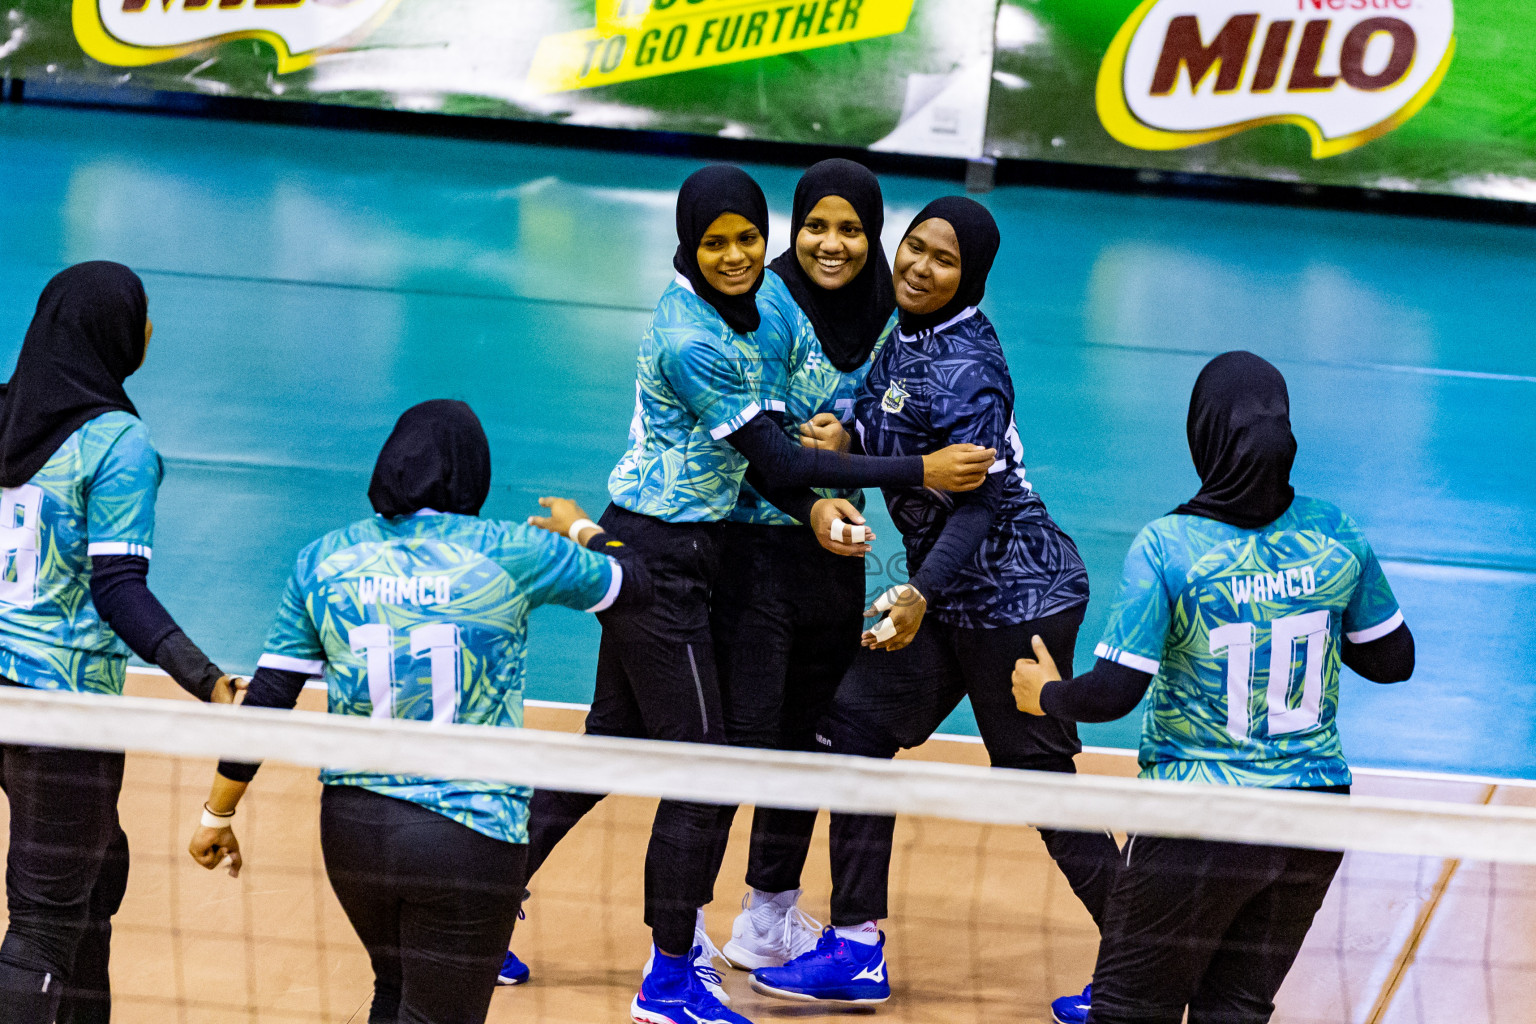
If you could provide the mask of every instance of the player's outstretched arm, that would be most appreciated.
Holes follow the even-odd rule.
[[[654,582],[644,562],[636,551],[610,535],[591,519],[578,503],[568,498],[546,496],[539,499],[539,504],[550,512],[547,516],[530,516],[529,524],[557,535],[568,537],[580,546],[609,558],[620,575],[619,591],[611,604],[605,606],[603,610],[644,607],[654,600]]]
[[[1153,678],[1152,674],[1136,670],[1107,659],[1097,659],[1093,670],[1069,680],[1061,680],[1056,666],[1040,638],[1035,636],[1033,644],[1038,660],[1019,659],[1013,675],[1013,688],[1017,705],[1021,711],[1036,715],[1049,715],[1071,721],[1091,723],[1112,721],[1131,713],[1144,697]]]

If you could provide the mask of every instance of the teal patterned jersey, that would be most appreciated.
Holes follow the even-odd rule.
[[[1359,644],[1387,635],[1404,621],[1376,555],[1353,520],[1331,504],[1298,495],[1286,513],[1266,527],[1250,530],[1192,515],[1168,515],[1145,527],[1127,555],[1122,586],[1097,656],[1153,675],[1139,753],[1143,777],[1282,788],[1316,788],[1350,784],[1336,720],[1342,636]]]
[[[787,353],[788,379],[782,402],[764,401],[765,408],[782,410],[785,429],[793,444],[800,444],[798,426],[822,412],[834,413],[851,432],[855,398],[861,389],[872,362],[897,322],[894,313],[867,360],[853,371],[842,372],[826,358],[812,323],[779,276],[768,269],[756,299],[763,323],[753,337],[763,353]],[[749,484],[743,483],[738,504],[729,517],[732,521],[772,525],[800,525],[761,497]],[[862,511],[865,501],[862,488],[817,489],[822,496],[846,498]]]
[[[423,514],[391,520],[376,516],[328,534],[302,551],[258,665],[325,676],[330,713],[502,727],[522,726],[528,614],[537,606],[550,603],[594,612],[606,608],[618,594],[623,572],[611,559],[531,526],[449,514]],[[499,783],[326,769],[320,778],[328,785],[354,785],[423,806],[489,836],[508,842],[526,842],[528,789]]]
[[[765,409],[765,402],[782,403],[788,374],[785,352],[761,353],[755,338],[736,332],[679,276],[662,295],[642,340],[635,370],[635,417],[629,428],[629,449],[608,478],[608,492],[619,507],[674,523],[714,522],[730,515],[747,471],[747,459],[724,439]]]
[[[164,470],[143,423],[130,413],[115,410],[92,419],[75,431],[26,485],[0,490],[0,675],[32,688],[121,695],[129,649],[98,615],[90,594],[91,555],[134,555],[149,558],[152,552],[155,501]]]

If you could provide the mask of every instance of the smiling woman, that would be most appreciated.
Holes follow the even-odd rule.
[[[754,224],[737,213],[724,213],[710,224],[698,246],[696,257],[700,272],[711,287],[727,296],[738,296],[755,290],[760,281],[766,253],[766,238]]]

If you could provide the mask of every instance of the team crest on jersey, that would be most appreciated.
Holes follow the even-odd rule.
[[[910,392],[903,387],[904,381],[898,380],[891,382],[884,394],[881,401],[882,408],[889,413],[900,413],[904,407],[905,400],[910,396]]]

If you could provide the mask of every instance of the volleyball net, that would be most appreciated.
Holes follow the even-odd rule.
[[[372,979],[369,961],[329,889],[319,844],[319,766],[510,783],[613,795],[573,831],[536,878],[514,945],[535,974],[532,984],[496,994],[490,1021],[624,1021],[649,943],[640,912],[646,842],[655,799],[898,815],[887,951],[894,994],[878,1015],[887,1021],[1049,1020],[1049,999],[1079,990],[1092,976],[1098,931],[1046,854],[1035,827],[1348,851],[1280,997],[1275,1021],[1380,1024],[1527,1020],[1536,971],[1527,927],[1536,916],[1536,789],[1490,780],[1361,775],[1352,797],[1144,781],[1119,774],[1061,775],[985,768],[977,747],[940,760],[879,760],[593,737],[542,729],[512,730],[213,706],[150,698],[113,699],[0,688],[0,743],[127,751],[129,760],[119,811],[133,851],[130,883],[113,938],[114,1021],[365,1021]],[[246,865],[238,879],[200,869],[185,853],[218,758],[266,762],[241,806],[238,830]],[[713,940],[724,946],[741,897],[750,813],[741,812],[707,918]],[[822,1020],[817,1007],[773,1001],[750,991],[745,975],[726,969],[726,984],[738,1010],[754,1020]],[[805,881],[804,910],[825,921],[829,888],[825,823],[820,823]]]

